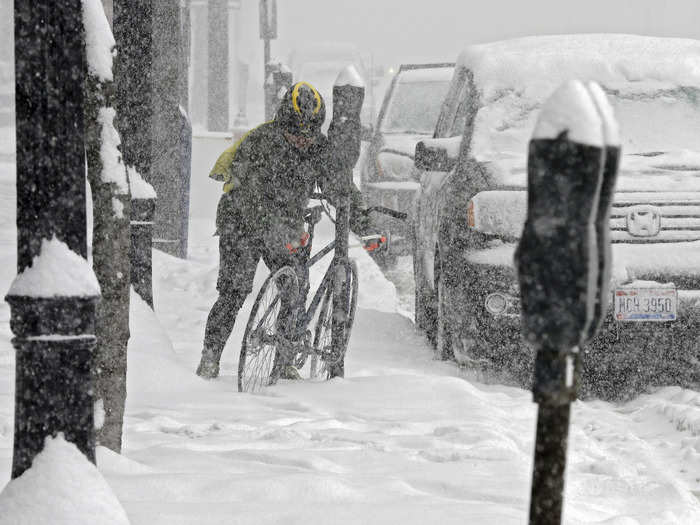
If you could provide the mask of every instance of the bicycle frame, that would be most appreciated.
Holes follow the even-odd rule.
[[[344,262],[342,258],[334,257],[319,285],[308,308],[306,308],[306,297],[300,297],[299,301],[304,303],[297,306],[297,315],[302,317],[297,317],[292,336],[292,340],[299,340],[303,335],[306,328],[313,319],[324,295],[328,287],[332,285],[334,270],[339,262]],[[299,253],[309,257],[305,264],[306,268],[309,269],[317,263],[329,253],[335,249],[337,240],[333,240],[314,255],[310,256],[313,244],[315,225],[318,221],[306,221],[309,226],[309,238],[307,246]],[[379,206],[374,206],[366,210],[366,213],[377,212],[393,216],[400,219],[405,219],[407,214]],[[313,198],[323,199],[325,197],[321,194],[313,194]],[[299,289],[305,289],[305,283],[300,283]],[[327,211],[323,207],[323,211]]]
[[[318,287],[308,308],[306,308],[306,297],[299,297],[299,302],[303,301],[303,305],[299,304],[297,312],[301,317],[297,317],[294,330],[293,339],[296,340],[300,338],[308,325],[313,319],[324,295],[328,287],[332,285],[333,271],[338,261],[334,258],[325,273]],[[335,248],[336,242],[337,241],[333,240],[313,256],[309,258],[305,265],[308,270]],[[309,239],[308,244],[305,248],[305,253],[310,253],[313,245],[315,223],[309,225]],[[305,289],[305,283],[300,283],[300,289]]]

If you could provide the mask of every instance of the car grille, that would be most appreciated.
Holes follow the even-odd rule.
[[[610,222],[612,243],[660,243],[687,242],[700,240],[700,194],[694,193],[624,193],[616,195],[612,209]]]

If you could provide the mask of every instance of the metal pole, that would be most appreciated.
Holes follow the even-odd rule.
[[[229,57],[228,48],[228,0],[210,0],[208,6],[208,26],[209,30],[208,39],[208,131],[229,131],[228,74]]]
[[[360,115],[365,93],[364,85],[354,67],[349,66],[338,75],[333,90],[333,119],[329,128],[329,139],[334,150],[333,154],[339,166],[339,171],[336,175],[340,195],[336,206],[336,235],[335,258],[336,270],[333,286],[333,320],[331,334],[331,352],[333,365],[329,372],[331,377],[344,377],[344,356],[348,342],[347,321],[349,303],[348,290],[348,250],[349,244],[351,193],[353,185],[352,170],[360,153]]]
[[[81,0],[57,2],[36,0],[31,2],[14,2],[16,83],[18,275],[6,298],[11,308],[11,326],[16,354],[15,421],[12,477],[16,478],[30,467],[35,456],[43,449],[45,438],[61,432],[93,462],[95,441],[93,417],[92,361],[95,342],[94,329],[96,304],[99,297],[99,286],[87,262],[85,187],[85,159],[83,102],[86,62]],[[45,283],[30,276],[34,265],[59,273]],[[72,282],[65,283],[65,263],[71,264]]]
[[[271,54],[271,44],[270,39],[265,38],[264,41],[264,73],[263,80],[265,121],[268,121],[274,118],[274,106],[273,102],[274,92],[274,82],[272,76],[272,69],[270,64]]]
[[[562,513],[571,403],[576,397],[576,388],[577,365],[574,352],[564,353],[554,348],[542,348],[537,353],[535,367],[535,386],[534,399],[538,404],[536,439],[531,492],[530,513],[529,525],[560,525]],[[567,373],[572,374],[571,385],[566,389]]]

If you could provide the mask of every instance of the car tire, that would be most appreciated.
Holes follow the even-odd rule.
[[[440,258],[436,255],[435,280],[435,288],[437,291],[437,314],[435,336],[437,357],[442,360],[455,360],[453,336],[454,332],[448,311],[450,307],[448,303],[449,293],[443,279],[441,279],[438,263]]]
[[[417,248],[414,240],[413,245],[413,264],[415,288],[414,300],[415,318],[415,323],[418,328],[424,330],[426,337],[433,348],[437,348],[437,317],[438,310],[436,293],[428,284],[421,262],[421,258],[417,253]]]

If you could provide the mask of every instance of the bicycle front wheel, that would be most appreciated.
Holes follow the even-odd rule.
[[[311,362],[311,376],[329,379],[335,375],[335,371],[344,369],[344,360],[354,320],[357,304],[358,286],[356,262],[347,260],[344,264],[346,271],[346,278],[344,288],[341,292],[347,301],[345,323],[345,340],[336,353],[332,346],[333,296],[333,282],[329,283],[323,298],[320,312],[318,316],[314,330],[313,352]]]
[[[287,341],[284,325],[293,326],[293,319],[280,319],[280,311],[285,315],[290,315],[288,305],[295,304],[299,292],[296,272],[290,267],[284,267],[269,276],[258,293],[245,329],[239,361],[238,376],[238,391],[243,392],[255,392],[266,386],[274,384],[279,378],[284,360],[282,355],[283,347]]]

